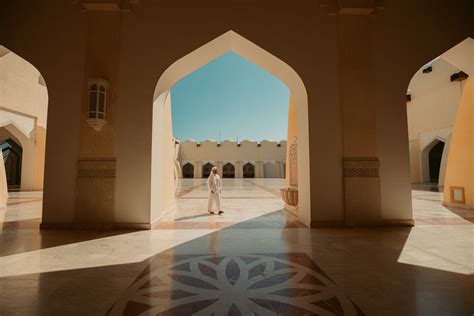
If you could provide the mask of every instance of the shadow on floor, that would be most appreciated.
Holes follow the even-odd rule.
[[[468,315],[474,308],[474,281],[470,276],[400,263],[398,261],[412,228],[344,229],[308,229],[294,224],[294,217],[283,211],[277,211],[194,239],[142,261],[115,265],[5,277],[0,279],[0,314],[43,315],[137,315],[144,312],[160,315],[213,315],[247,315],[252,312],[262,315],[294,315],[328,313],[340,315],[360,315],[364,312],[369,315]],[[91,235],[79,233],[60,244],[66,244],[112,235],[103,233]],[[39,239],[37,249],[55,246],[47,238],[64,232],[48,231]],[[94,262],[93,257],[101,253],[78,253],[77,260]],[[67,231],[64,238],[75,232]],[[50,260],[63,260],[59,257]]]
[[[470,209],[465,209],[457,207],[445,206],[443,206],[451,212],[464,219],[472,223],[474,223],[474,210]]]
[[[439,186],[438,183],[430,182],[424,182],[422,183],[412,183],[411,188],[413,190],[423,191],[434,192],[443,192],[443,187]]]
[[[204,217],[208,217],[211,215],[207,212],[205,213],[203,213],[192,216],[187,216],[173,219],[175,220],[173,221],[183,221],[191,219],[195,219]]]
[[[87,241],[135,232],[136,231],[128,230],[123,231],[119,230],[108,231],[94,230],[39,230],[41,219],[29,219],[27,220],[11,221],[2,223],[0,245],[0,258],[6,256],[34,251]]]

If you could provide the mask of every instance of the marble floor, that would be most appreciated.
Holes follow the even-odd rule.
[[[474,211],[442,207],[440,192],[412,190],[415,227],[336,229],[308,229],[293,216],[283,210],[277,191],[284,183],[278,179],[225,179],[222,201],[223,216],[206,214],[207,201],[204,180],[187,178],[179,183],[177,211],[167,216],[150,231],[65,231],[55,230],[39,231],[42,193],[30,192],[11,193],[7,208],[0,210],[0,315],[270,315],[473,315],[474,308]]]

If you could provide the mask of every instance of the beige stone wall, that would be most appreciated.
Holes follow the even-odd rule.
[[[45,82],[39,71],[27,61],[13,52],[9,52],[2,56],[0,54],[0,107],[9,109],[21,114],[25,114],[36,118],[38,127],[46,128],[47,118],[48,93]]]
[[[239,143],[239,147],[236,141],[225,140],[220,143],[211,140],[207,140],[199,143],[193,140],[186,140],[180,142],[178,158],[181,167],[188,163],[194,166],[196,178],[201,177],[201,169],[206,163],[210,163],[222,170],[223,165],[230,162],[235,168],[235,177],[242,177],[242,166],[248,162],[252,163],[256,168],[256,177],[269,177],[284,178],[284,172],[282,168],[285,161],[286,149],[286,141],[277,142],[264,140],[259,143],[252,141],[245,140]]]
[[[463,89],[455,124],[452,134],[445,181],[444,198],[444,203],[465,206],[469,207],[474,209],[474,116],[474,80],[470,78],[463,82]],[[451,198],[451,187],[458,187],[464,189],[464,203],[455,203]]]

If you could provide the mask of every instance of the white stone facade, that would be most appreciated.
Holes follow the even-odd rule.
[[[246,140],[238,143],[234,141],[226,140],[220,143],[212,140],[207,140],[199,143],[193,140],[187,140],[181,142],[179,147],[178,158],[180,168],[179,172],[180,178],[200,178],[207,177],[208,173],[213,166],[217,167],[224,178],[285,178],[286,152],[287,142],[283,141],[277,142],[265,140],[258,142]]]

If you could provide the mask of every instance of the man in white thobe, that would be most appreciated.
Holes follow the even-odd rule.
[[[208,204],[208,211],[210,214],[214,214],[214,212],[212,208],[214,203],[216,206],[216,211],[218,212],[218,216],[225,212],[223,212],[220,207],[221,182],[220,176],[219,176],[217,167],[213,167],[207,181],[208,189],[209,193]]]

